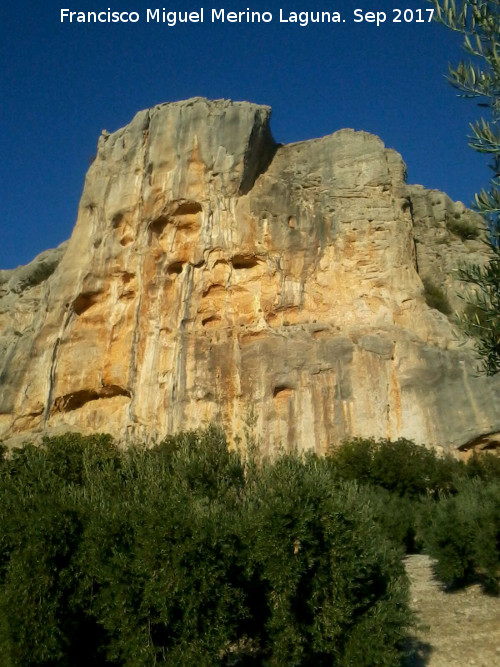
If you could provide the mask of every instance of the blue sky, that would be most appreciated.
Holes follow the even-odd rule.
[[[403,156],[408,166],[408,181],[443,190],[469,205],[475,192],[488,184],[487,160],[467,147],[468,124],[481,115],[474,101],[460,99],[445,79],[447,64],[463,58],[460,36],[434,23],[392,23],[395,8],[426,11],[432,5],[419,0],[350,0],[289,2],[222,0],[157,3],[144,1],[2,0],[0,7],[0,268],[11,268],[31,260],[36,254],[69,238],[74,224],[85,175],[102,129],[113,131],[129,122],[137,111],[159,103],[199,96],[247,100],[273,107],[272,128],[276,141],[286,143],[329,134],[345,126],[374,133]],[[138,12],[142,20],[134,24],[89,24],[60,22],[61,7],[75,11],[108,10]],[[273,22],[265,24],[212,24],[209,19],[212,8],[236,11],[246,9],[272,12]],[[145,22],[147,8],[164,8],[170,11],[205,11],[205,23],[171,26]],[[280,7],[286,17],[290,11],[339,11],[345,23],[302,26],[279,22]],[[386,12],[387,20],[382,24],[353,22],[354,9]]]

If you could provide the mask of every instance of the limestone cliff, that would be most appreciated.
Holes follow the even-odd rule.
[[[446,316],[427,305],[421,277],[432,276],[453,302],[457,284],[452,272],[461,257],[479,253],[478,240],[470,240],[448,221],[470,222],[472,214],[439,193],[405,185],[405,166],[400,156],[372,135],[345,129],[321,139],[284,146],[276,145],[269,129],[270,109],[255,104],[196,98],[139,112],[127,127],[99,138],[97,157],[88,172],[74,232],[66,246],[42,255],[27,267],[0,274],[0,435],[7,439],[70,429],[110,432],[120,439],[153,438],[215,420],[232,436],[241,434],[247,413],[254,408],[259,436],[267,449],[293,444],[321,452],[347,435],[405,437],[447,448],[460,446],[487,433],[500,432],[500,378],[476,377],[476,361]]]

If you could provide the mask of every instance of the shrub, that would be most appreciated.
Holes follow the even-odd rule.
[[[426,525],[423,519],[427,514],[433,502],[428,498],[424,497],[417,499],[411,499],[405,496],[401,497],[380,487],[365,487],[369,503],[372,509],[373,518],[386,538],[399,547],[406,553],[419,553],[423,547],[422,525]]]
[[[242,490],[244,483],[244,465],[238,453],[229,451],[224,433],[212,425],[203,430],[196,430],[180,433],[174,436],[168,436],[153,449],[152,454],[157,454],[168,466],[170,474],[174,475],[176,482],[188,492],[214,499],[234,490]]]
[[[89,477],[96,468],[101,468],[108,465],[119,466],[120,456],[118,449],[108,434],[101,434],[86,436],[76,433],[68,433],[63,436],[45,437],[42,442],[41,449],[45,455],[45,463],[50,471],[66,484],[75,484],[82,485]]]
[[[346,441],[340,446],[331,450],[328,457],[336,475],[343,479],[355,480],[361,483],[381,487],[394,494],[414,500],[426,496],[438,497],[443,491],[454,491],[458,477],[465,474],[465,465],[449,456],[440,457],[434,450],[417,445],[413,442],[403,438],[396,441],[367,439],[358,438]]]
[[[261,469],[250,500],[249,523],[245,533],[249,556],[249,567],[253,577],[258,573],[258,589],[254,617],[262,619],[258,632],[259,644],[265,648],[264,655],[271,665],[337,664],[348,665],[398,664],[400,644],[410,620],[407,607],[407,584],[399,551],[389,544],[376,524],[369,501],[354,484],[333,485],[328,463],[312,455],[303,462],[294,456],[284,455],[272,464],[266,462]]]
[[[378,443],[373,439],[354,438],[345,441],[339,446],[331,449],[328,455],[329,460],[333,466],[334,473],[344,480],[355,480],[361,484],[375,483],[373,471],[373,456]]]
[[[82,533],[82,516],[77,499],[66,485],[50,470],[44,451],[29,445],[14,453],[13,458],[3,466],[0,477],[0,626],[3,630],[0,637],[0,654],[3,664],[40,665],[67,664],[65,659],[71,651],[72,640],[76,641],[75,626],[82,627],[78,610],[73,610],[70,600],[75,586],[75,574],[72,563]]]
[[[45,441],[40,449],[26,444],[0,467],[0,657],[2,664],[71,665],[135,665],[164,663],[173,665],[252,664],[286,665],[398,665],[403,637],[412,618],[408,609],[408,589],[400,551],[384,538],[372,497],[353,483],[335,483],[330,461],[311,456],[284,455],[256,466],[244,463],[237,453],[228,452],[223,433],[213,428],[168,438],[150,451],[139,446],[120,453],[107,438],[90,439],[73,436]]]
[[[108,634],[107,657],[121,665],[166,663],[174,665],[211,664],[237,637],[237,629],[246,612],[238,528],[241,524],[241,510],[237,493],[232,493],[233,475],[236,488],[241,484],[242,468],[229,452],[219,431],[212,429],[204,432],[189,432],[168,440],[152,451],[136,448],[123,453],[119,479],[111,488],[106,477],[92,479],[93,496],[99,500],[89,508],[90,520],[84,535],[79,561],[84,574],[79,593],[82,605],[92,600],[92,615]]]
[[[465,465],[465,471],[468,478],[476,478],[482,481],[491,482],[495,481],[500,481],[500,456],[485,452],[473,452],[472,456],[467,461]]]
[[[447,220],[447,228],[455,235],[459,237],[463,241],[479,238],[481,230],[475,222],[463,218],[459,215],[455,214],[454,217]]]
[[[464,464],[448,456],[440,457],[434,452],[403,438],[396,441],[365,439],[351,439],[331,451],[328,457],[333,476],[345,480],[354,480],[365,486],[374,519],[380,527],[385,536],[408,553],[420,552],[423,547],[423,529],[433,500],[437,500],[444,492],[455,493],[460,479],[466,474]]]
[[[431,308],[436,309],[448,316],[452,314],[452,309],[447,296],[444,290],[429,278],[423,278],[424,291],[424,295],[427,305]]]
[[[487,589],[497,590],[500,570],[500,490],[497,483],[493,482],[486,484],[476,479],[463,481],[456,496],[444,498],[435,504],[425,538],[426,549],[436,560],[436,574],[447,586],[460,586],[471,582],[480,574]]]

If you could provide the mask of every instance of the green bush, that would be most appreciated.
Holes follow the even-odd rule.
[[[467,473],[465,465],[450,456],[438,456],[434,450],[427,449],[403,438],[396,441],[367,439],[350,439],[332,450],[328,456],[333,476],[345,480],[354,480],[366,487],[374,518],[385,536],[408,553],[420,552],[423,548],[423,530],[433,503],[444,493],[455,493],[457,486]]]
[[[136,448],[123,453],[119,478],[110,485],[107,475],[92,478],[91,487],[96,500],[89,509],[90,519],[84,535],[79,560],[84,576],[80,581],[79,595],[82,606],[92,599],[92,615],[109,636],[106,651],[107,658],[121,665],[152,664],[163,662],[174,665],[211,664],[238,638],[238,626],[246,616],[244,580],[238,528],[241,524],[241,508],[237,498],[243,470],[235,455],[228,453],[221,433],[212,429],[201,433],[187,433],[163,443],[153,451]]]
[[[120,452],[108,436],[84,437],[74,434],[44,440],[40,447],[27,444],[3,458],[0,468],[0,664],[5,665],[205,665],[257,664],[262,665],[399,665],[402,643],[411,619],[402,553],[425,548],[436,560],[437,575],[449,585],[462,585],[479,576],[490,590],[497,588],[500,563],[500,460],[490,455],[473,455],[465,464],[400,438],[397,442],[354,439],[333,450],[326,458],[281,454],[274,461],[246,459],[228,450],[224,434],[213,428],[170,436],[150,450],[139,446]]]
[[[475,222],[463,218],[459,215],[455,214],[454,217],[447,220],[447,227],[452,233],[460,238],[464,241],[472,239],[476,239],[481,235],[481,230]]]
[[[283,454],[275,462],[247,463],[227,448],[223,434],[213,428],[169,438],[151,450],[138,447],[120,453],[107,437],[84,438],[72,435],[46,440],[40,448],[26,444],[0,467],[0,664],[5,665],[220,665],[229,664],[290,665],[399,665],[402,640],[412,619],[408,607],[408,589],[400,551],[385,538],[373,498],[353,482],[336,483],[329,460]]]
[[[464,480],[455,496],[444,498],[434,506],[426,532],[425,543],[428,553],[436,559],[436,574],[446,584],[453,587],[467,584],[480,576],[487,589],[498,590],[500,570],[500,489],[497,482],[483,483],[478,479]]]
[[[398,664],[400,643],[408,626],[407,587],[400,552],[388,543],[375,521],[369,499],[353,484],[333,485],[328,463],[312,455],[303,462],[295,456],[285,455],[273,463],[263,464],[255,484],[245,535],[249,549],[249,566],[254,577],[258,572],[259,592],[254,617],[263,613],[264,624],[259,628],[259,643],[267,648],[265,653],[270,665],[289,665],[324,664],[351,665]]]
[[[465,465],[465,473],[468,478],[475,478],[487,482],[500,481],[500,456],[495,456],[494,454],[482,452],[480,453],[475,452],[467,461]]]
[[[120,466],[120,452],[108,434],[101,434],[86,436],[76,433],[68,433],[63,436],[44,438],[41,445],[41,449],[45,455],[45,462],[49,470],[66,484],[76,484],[81,485],[88,480],[95,469],[109,466]]]
[[[431,308],[436,309],[448,316],[452,314],[452,309],[445,291],[438,285],[433,282],[430,278],[423,278],[424,291],[424,295],[427,305]]]
[[[365,487],[373,513],[373,517],[385,536],[393,543],[401,548],[407,554],[422,552],[423,542],[422,525],[425,525],[425,519],[433,502],[425,496],[416,500],[405,496],[401,497],[380,487]]]
[[[449,456],[440,456],[433,450],[417,445],[413,442],[403,438],[393,441],[355,438],[347,441],[330,451],[328,457],[336,475],[343,479],[355,480],[361,483],[380,487],[398,496],[415,500],[425,496],[438,497],[442,492],[454,490],[457,479],[466,474],[464,464]]]
[[[12,459],[7,461],[0,473],[0,629],[0,664],[35,665],[71,664],[72,643],[78,644],[77,627],[83,627],[79,610],[72,608],[71,599],[76,579],[73,563],[83,529],[83,516],[78,497],[73,494],[71,485],[66,484],[51,470],[44,450],[28,445],[14,453]]]

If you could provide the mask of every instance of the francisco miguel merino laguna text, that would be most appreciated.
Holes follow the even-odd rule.
[[[142,19],[138,11],[113,11],[109,7],[106,11],[72,11],[68,9],[60,9],[60,16],[61,22],[95,23],[137,23]],[[227,11],[223,8],[219,9],[213,8],[206,12],[209,22],[248,23],[269,23],[273,21],[273,14],[269,11],[252,11],[248,8],[243,11]],[[174,11],[156,8],[158,9],[146,9],[145,20],[149,23],[164,23],[171,27],[179,23],[205,23],[205,11],[203,7],[198,11]],[[341,22],[340,12],[319,11],[285,12],[280,8],[279,13],[279,22],[298,23],[303,26],[311,22],[319,23],[332,22]]]
[[[72,11],[68,9],[60,9],[60,21],[68,23],[137,23],[142,19],[138,11],[112,11],[109,7],[106,11]],[[195,23],[204,23],[205,16],[204,7],[197,11],[169,11],[157,8],[146,10],[145,20],[149,23],[162,23],[172,27],[178,24]],[[294,23],[303,27],[311,23],[345,23],[346,19],[341,17],[340,13],[336,11],[286,11],[279,9],[279,23]],[[207,14],[209,22],[232,23],[269,23],[273,21],[273,14],[269,11],[252,11],[248,9],[238,12],[212,8]],[[434,8],[422,9],[404,9],[392,8],[392,23],[427,23],[432,21]],[[361,9],[354,9],[353,14],[353,23],[374,23],[378,26],[387,20],[387,14],[381,11],[373,12],[365,12]]]

